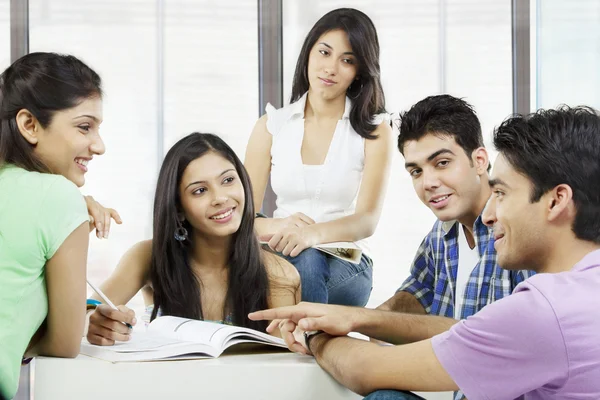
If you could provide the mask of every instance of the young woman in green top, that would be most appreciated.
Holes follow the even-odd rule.
[[[93,158],[103,154],[105,149],[99,134],[99,126],[103,119],[101,81],[97,73],[75,57],[50,53],[31,53],[16,61],[0,75],[0,398],[12,398],[16,393],[21,362],[24,356],[41,355],[72,358],[78,354],[85,321],[86,267],[90,224],[86,204],[78,188],[84,184],[88,165]]]

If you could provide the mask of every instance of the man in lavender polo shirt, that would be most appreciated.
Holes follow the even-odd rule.
[[[490,181],[493,192],[483,216],[486,224],[493,226],[498,263],[505,268],[513,270],[526,266],[539,273],[517,286],[513,294],[487,306],[473,316],[453,324],[449,330],[432,338],[424,319],[435,318],[439,325],[450,323],[444,317],[403,314],[383,311],[308,303],[250,314],[251,319],[270,319],[280,326],[285,340],[293,351],[314,355],[318,363],[340,382],[358,393],[372,393],[367,399],[413,399],[418,397],[402,390],[433,391],[462,390],[468,399],[600,399],[600,205],[600,114],[590,108],[562,108],[507,119],[494,132],[494,144],[499,152]],[[411,344],[389,347],[345,337],[352,330],[387,342]]]

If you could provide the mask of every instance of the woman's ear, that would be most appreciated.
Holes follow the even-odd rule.
[[[35,116],[27,109],[21,109],[16,116],[16,121],[19,131],[24,138],[33,146],[37,145],[39,138],[38,136],[41,129],[39,122]]]

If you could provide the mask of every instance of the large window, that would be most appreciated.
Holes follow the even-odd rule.
[[[10,64],[10,0],[0,0],[0,73],[6,69]]]
[[[289,101],[294,67],[303,41],[311,26],[325,13],[338,7],[351,7],[359,9],[369,15],[377,28],[381,50],[381,70],[388,111],[393,112],[405,110],[424,97],[444,92],[464,98],[474,105],[481,120],[486,140],[489,144],[492,128],[511,112],[511,5],[509,0],[461,0],[441,2],[437,0],[378,0],[374,1],[304,0],[284,1],[283,25],[284,51],[284,102]],[[374,261],[374,286],[368,306],[376,306],[391,296],[407,276],[414,255],[422,239],[431,227],[435,219],[432,213],[417,198],[408,175],[404,170],[404,161],[399,152],[395,150],[390,183],[379,225],[371,243]]]
[[[252,128],[258,116],[258,57],[257,2],[244,0],[218,2],[206,0],[169,0],[165,2],[165,47],[164,51],[165,79],[165,150],[186,134],[197,131],[219,134],[236,152],[242,160]]]
[[[552,108],[562,103],[574,106],[582,104],[600,108],[600,30],[600,2],[596,0],[572,0],[567,2],[559,0],[537,0],[537,36],[537,84],[536,103],[537,107]]]
[[[99,73],[103,80],[104,98],[104,119],[100,131],[106,146],[106,153],[91,162],[82,192],[93,196],[104,205],[118,209],[124,221],[122,226],[112,225],[109,240],[100,240],[91,235],[88,268],[88,278],[97,283],[103,282],[113,270],[123,253],[136,242],[151,237],[151,207],[157,172],[157,109],[156,14],[155,1],[106,1],[30,0],[30,51],[48,51],[72,54],[80,58]],[[140,307],[142,303],[137,299],[133,306]]]
[[[222,3],[206,0],[171,0],[163,2],[164,8],[159,9],[155,0],[119,1],[88,0],[75,3],[67,0],[30,0],[30,51],[50,51],[73,54],[87,63],[102,76],[104,89],[104,121],[100,131],[106,145],[106,154],[92,161],[83,193],[92,195],[104,205],[118,209],[124,221],[121,227],[113,224],[109,240],[101,240],[91,237],[87,277],[98,283],[104,281],[114,269],[123,253],[135,243],[152,237],[152,205],[160,161],[170,146],[186,134],[196,131],[216,133],[223,137],[242,158],[256,115],[258,104],[258,79],[257,6],[255,1],[236,0]],[[143,302],[139,294],[129,305],[139,313],[143,310]],[[159,126],[161,114],[164,119],[163,127]]]

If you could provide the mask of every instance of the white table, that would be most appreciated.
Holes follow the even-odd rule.
[[[360,399],[361,397],[340,385],[318,366],[312,357],[285,352],[260,351],[247,354],[225,354],[216,359],[187,360],[154,362],[120,363],[115,364],[81,355],[74,359],[66,359],[39,357],[33,361],[33,381],[32,392],[35,400],[74,399],[104,400],[109,399],[276,399],[288,400],[303,399]]]

